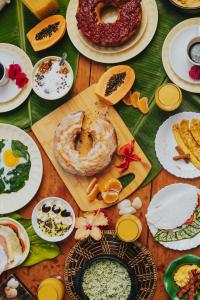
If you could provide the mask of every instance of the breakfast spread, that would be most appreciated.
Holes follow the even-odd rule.
[[[25,186],[26,182],[29,178],[30,168],[31,170],[31,164],[30,157],[27,146],[17,140],[10,140],[2,139],[0,142],[0,171],[1,169],[0,176],[0,194],[4,193],[8,193],[17,192]]]
[[[100,46],[109,47],[119,46],[129,40],[136,32],[139,28],[141,24],[142,18],[142,14],[141,1],[137,0],[117,1],[119,0],[100,1],[88,0],[90,1],[83,0],[79,0],[78,10],[76,16],[78,28],[87,39],[93,43]],[[101,17],[101,12],[104,8],[110,6],[114,6],[118,11],[119,16],[116,22],[112,23],[106,23],[102,22]]]
[[[191,122],[187,120],[183,120],[178,124],[173,124],[172,131],[173,129],[173,134],[175,138],[178,148],[176,148],[178,151],[180,155],[173,158],[175,160],[186,159],[190,161],[197,169],[200,169],[200,120],[196,119],[192,119]]]
[[[1,116],[0,133],[0,238],[0,274],[7,279],[0,284],[0,299],[32,300],[34,296],[19,281],[32,273],[32,268],[19,273],[19,279],[9,274],[9,270],[20,266],[29,267],[46,260],[44,267],[38,272],[38,280],[32,279],[30,275],[31,291],[37,292],[38,300],[63,300],[65,296],[65,287],[70,299],[107,300],[153,299],[157,278],[157,270],[151,255],[141,242],[149,239],[148,227],[154,240],[147,243],[151,247],[159,247],[158,243],[167,248],[182,251],[200,246],[200,192],[198,184],[177,183],[164,187],[150,200],[150,195],[156,190],[151,183],[141,191],[136,191],[140,185],[150,183],[160,169],[159,162],[174,175],[186,178],[196,178],[200,176],[200,118],[198,113],[186,112],[174,114],[167,119],[167,115],[181,106],[183,99],[181,88],[199,93],[200,63],[199,18],[194,18],[177,25],[172,31],[178,31],[174,41],[170,32],[164,43],[162,57],[165,71],[173,83],[169,83],[155,56],[155,64],[152,58],[152,50],[149,46],[149,61],[142,55],[134,60],[130,60],[144,50],[154,35],[157,24],[157,8],[155,0],[71,0],[64,3],[57,0],[42,0],[38,1],[22,0],[7,6],[1,13],[0,23],[1,27],[0,60],[0,112],[8,111],[22,104],[21,95],[26,102],[17,112]],[[200,258],[188,255],[173,262],[175,267],[169,266],[164,276],[165,288],[171,299],[198,300],[200,293]],[[54,173],[45,169],[45,179],[35,199],[38,203],[31,209],[32,220],[24,218],[30,213],[30,207],[17,214],[17,210],[22,209],[35,195],[42,180],[42,162],[39,150],[26,133],[7,123],[16,123],[25,130],[32,129],[64,183],[53,182]],[[124,64],[104,68],[104,73],[93,64],[83,58],[79,60],[78,76],[88,88],[68,101],[64,98],[72,87],[78,64],[78,55],[71,43],[87,57],[106,63],[128,62]],[[169,23],[166,17],[172,6],[163,9],[165,3],[158,8],[162,18],[160,24],[165,20],[165,26],[158,32],[155,53],[159,55],[164,35],[176,19]],[[200,5],[199,0],[169,0],[181,10],[197,12]],[[198,111],[198,96],[188,95],[182,108]],[[45,191],[63,195],[64,199],[54,196],[40,200],[46,186]],[[60,259],[71,246],[65,267]],[[12,17],[10,38],[7,34],[9,27],[5,16]],[[22,2],[41,21],[37,21],[23,6]],[[161,185],[166,185],[168,175],[164,173]],[[0,1],[0,11],[10,0]],[[23,49],[4,42],[10,39]],[[33,68],[26,51],[34,62],[40,59]],[[161,260],[157,254],[156,261],[161,270]],[[51,277],[43,279],[45,269]],[[156,130],[165,119],[163,124],[156,135]],[[36,95],[29,95],[32,87]],[[76,85],[73,94],[81,88]],[[157,297],[163,298],[162,289]],[[145,214],[148,226],[143,223]],[[76,201],[81,210],[74,206]],[[71,22],[75,26],[71,32]],[[141,235],[146,228],[146,236]],[[64,274],[64,278],[54,273]],[[153,145],[155,135],[155,152]],[[67,6],[69,10],[65,17]],[[55,258],[52,262],[46,261]]]
[[[108,259],[104,259],[93,263],[88,267],[84,273],[83,278],[82,285],[84,293],[90,300],[114,299],[119,300],[127,300],[130,294],[131,290],[131,281],[130,276],[127,270],[119,262],[113,261]]]
[[[92,140],[92,147],[86,155],[81,155],[77,149],[75,144],[77,137],[81,132],[83,127],[84,118],[87,117],[83,111],[79,111],[67,115],[60,123],[55,131],[54,148],[55,157],[62,168],[67,172],[78,175],[83,176],[92,176],[99,173],[107,167],[110,163],[117,148],[117,140],[115,130],[112,124],[105,118],[99,118],[93,121],[86,130],[88,134]]]

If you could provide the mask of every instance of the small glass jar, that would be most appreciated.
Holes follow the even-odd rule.
[[[170,83],[168,83],[160,86],[157,90],[155,95],[155,99],[157,106],[161,109],[165,111],[173,111],[177,109],[181,105],[183,98],[182,93],[179,87],[174,84]]]
[[[38,296],[37,294],[38,300],[62,300],[64,296],[64,290],[65,292],[64,284],[61,278],[62,277],[56,276],[58,277],[54,277],[48,278],[42,281],[39,286],[38,291]]]
[[[137,240],[140,236],[142,231],[142,224],[140,220],[136,216],[130,215],[123,215],[125,216],[120,217],[116,225],[116,233],[119,238],[120,239],[125,242],[133,242]]]

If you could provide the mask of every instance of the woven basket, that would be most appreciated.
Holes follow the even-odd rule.
[[[76,275],[88,260],[100,255],[107,254],[116,256],[125,260],[131,268],[133,268],[139,283],[139,291],[137,296],[137,300],[149,300],[153,297],[156,286],[157,278],[157,274],[155,264],[151,255],[147,249],[143,246],[138,243],[127,243],[123,242],[117,238],[114,231],[104,231],[103,237],[100,241],[96,241],[91,238],[78,242],[77,243],[70,252],[66,262],[65,269],[64,277],[66,286],[66,289],[72,300],[80,300],[80,298],[77,294],[75,288],[75,279]]]

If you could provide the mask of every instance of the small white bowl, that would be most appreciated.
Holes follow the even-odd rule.
[[[32,214],[32,225],[34,229],[38,236],[45,240],[49,242],[59,242],[64,240],[68,237],[69,237],[73,230],[75,226],[75,214],[73,209],[69,203],[65,200],[57,197],[47,197],[39,202],[35,207]],[[37,221],[37,213],[40,208],[46,203],[50,201],[56,201],[65,206],[68,212],[69,211],[71,213],[72,219],[72,224],[70,228],[64,235],[55,237],[48,237],[39,227]]]
[[[46,100],[51,100],[51,101],[60,99],[61,98],[67,95],[71,88],[73,84],[74,78],[73,71],[71,66],[66,60],[65,63],[69,71],[67,75],[68,81],[68,86],[60,93],[56,95],[54,94],[56,93],[46,93],[41,89],[37,89],[36,85],[35,84],[35,75],[40,64],[48,60],[59,60],[59,62],[62,58],[58,56],[48,56],[38,61],[35,65],[33,69],[32,76],[32,86],[35,93],[40,97]]]

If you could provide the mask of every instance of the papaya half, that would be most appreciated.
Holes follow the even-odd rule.
[[[27,33],[27,37],[32,46],[35,52],[36,51],[40,51],[49,48],[59,41],[64,35],[66,31],[66,22],[65,18],[61,15],[53,15],[43,20],[39,23]]]
[[[97,84],[95,93],[102,101],[109,105],[113,105],[115,104],[124,98],[131,89],[134,83],[135,79],[135,74],[134,70],[130,67],[126,65],[120,65],[109,68],[105,73],[104,73]]]

